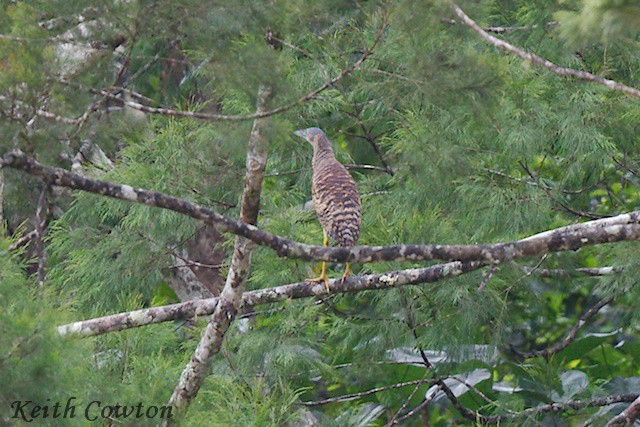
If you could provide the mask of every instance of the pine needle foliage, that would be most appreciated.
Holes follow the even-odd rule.
[[[637,210],[640,202],[639,100],[595,84],[558,75],[486,43],[458,19],[446,1],[348,2],[344,1],[230,2],[173,1],[0,3],[0,63],[0,130],[2,153],[17,147],[48,165],[70,169],[88,142],[109,157],[112,167],[84,161],[82,172],[88,176],[166,193],[238,218],[252,121],[209,120],[141,113],[122,101],[189,112],[234,115],[254,114],[258,87],[271,87],[270,109],[295,102],[367,57],[365,61],[317,95],[263,121],[269,152],[257,226],[301,243],[322,244],[322,231],[311,205],[312,147],[291,132],[313,126],[326,130],[339,161],[350,165],[363,202],[361,245],[413,243],[471,244],[511,241],[587,219]],[[422,404],[434,378],[467,378],[484,396],[453,385],[461,404],[484,415],[505,414],[541,405],[633,391],[640,372],[637,242],[622,242],[509,262],[430,284],[287,301],[248,309],[234,322],[204,384],[182,422],[186,425],[383,425]],[[0,242],[0,342],[7,350],[0,360],[0,419],[7,421],[12,400],[52,401],[74,395],[80,400],[165,405],[209,317],[132,329],[83,340],[59,339],[54,325],[177,301],[167,282],[179,259],[190,257],[204,225],[176,213],[90,194],[54,190],[48,222],[44,291],[39,298],[36,243],[16,253],[5,249],[37,221],[33,214],[44,184],[19,172],[3,169],[2,218],[7,227]],[[484,0],[459,2],[465,12],[495,36],[560,65],[640,88],[639,10],[633,1]],[[319,274],[320,264],[278,257],[271,249],[256,247],[246,288],[252,291],[300,281]],[[211,259],[190,270],[200,280],[225,280],[235,237],[224,234],[204,243]],[[610,409],[589,408],[513,418],[512,425],[602,423]],[[467,422],[440,394],[418,415],[403,420],[401,425],[458,425]],[[352,265],[356,275],[423,267],[434,263],[404,261]],[[571,329],[602,299],[616,297],[581,325],[575,339],[550,356],[535,354],[563,342]],[[616,274],[593,277],[578,269],[613,267]],[[329,264],[329,276],[338,278],[345,266]],[[367,391],[406,382],[412,384],[371,392]]]

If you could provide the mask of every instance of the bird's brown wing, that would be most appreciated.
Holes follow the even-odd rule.
[[[314,205],[317,215],[322,226],[332,239],[342,246],[354,246],[359,237],[361,220],[361,205],[355,182],[345,167],[335,159],[331,159],[315,167],[312,186]]]

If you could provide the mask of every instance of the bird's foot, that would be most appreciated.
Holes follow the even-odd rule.
[[[343,284],[346,279],[350,276],[350,272],[346,272],[342,275],[341,280],[341,284]]]
[[[341,284],[343,284],[345,280],[345,279],[349,277],[351,272],[350,263],[347,263],[346,266],[344,274],[342,276],[341,280]]]
[[[331,292],[330,291],[329,282],[329,278],[326,273],[324,273],[318,277],[310,279],[305,280],[305,282],[310,283],[317,283],[324,282],[327,293]]]

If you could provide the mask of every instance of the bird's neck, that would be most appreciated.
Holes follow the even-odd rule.
[[[314,150],[313,161],[314,165],[326,159],[335,159],[333,151],[330,145],[324,145],[322,146],[314,146]]]

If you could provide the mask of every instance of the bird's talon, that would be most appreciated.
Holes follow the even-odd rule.
[[[350,263],[348,263],[347,262],[346,267],[344,274],[342,276],[341,280],[341,284],[343,284],[346,278],[350,276],[351,272],[350,265]]]
[[[318,277],[310,279],[306,279],[305,282],[310,283],[317,283],[324,282],[327,292],[330,292],[329,281],[329,279],[327,275],[322,275]]]

